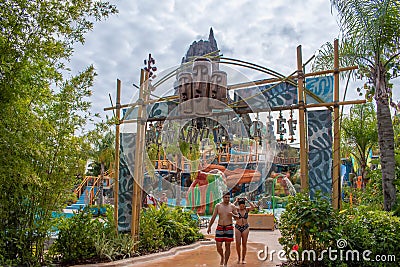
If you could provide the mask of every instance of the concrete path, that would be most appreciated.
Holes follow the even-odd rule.
[[[219,254],[217,253],[213,234],[207,236],[205,227],[201,231],[209,241],[204,241],[191,245],[183,247],[175,248],[169,251],[118,261],[93,265],[86,265],[84,266],[123,267],[131,266],[140,267],[156,266],[163,267],[198,267],[219,266]],[[246,266],[263,267],[279,266],[282,262],[278,258],[277,253],[274,253],[271,262],[271,251],[277,251],[281,249],[278,239],[281,236],[279,230],[272,231],[268,230],[250,230],[246,260],[248,264],[237,264],[237,255],[234,241],[231,245],[231,255],[228,264],[229,267],[242,267]],[[212,228],[212,233],[215,233],[216,222]],[[267,256],[259,250],[268,251]],[[260,257],[266,259],[259,260]]]

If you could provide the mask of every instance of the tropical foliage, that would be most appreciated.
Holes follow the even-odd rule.
[[[343,117],[341,126],[342,128],[342,147],[345,147],[348,152],[347,158],[350,158],[350,155],[354,157],[360,167],[362,177],[365,179],[368,160],[368,158],[373,149],[377,146],[378,139],[376,117],[375,109],[372,103],[368,103],[361,105],[356,105],[351,108],[349,114]]]
[[[150,206],[150,207],[141,211],[140,220],[140,234],[141,232],[139,247],[140,251],[143,253],[153,252],[170,248],[174,246],[189,244],[194,242],[203,237],[201,233],[199,233],[197,218],[192,215],[196,215],[191,211],[183,211],[181,207],[177,207],[171,208],[166,205],[162,205],[159,209],[154,208],[154,206]]]
[[[92,29],[95,20],[100,20],[116,12],[116,8],[106,2],[81,0],[73,1],[41,1],[13,0],[0,2],[0,137],[0,191],[3,192],[0,197],[0,265],[35,265],[43,260],[44,245],[51,227],[51,214],[65,205],[74,184],[84,174],[87,157],[88,142],[84,135],[76,135],[81,132],[88,118],[92,116],[89,111],[90,105],[86,100],[91,94],[91,88],[95,75],[94,67],[90,66],[77,75],[67,80],[63,79],[62,73],[66,71],[65,63],[73,53],[72,45],[77,42],[84,43],[84,34]]]
[[[95,130],[91,131],[88,136],[91,144],[91,149],[88,151],[91,162],[88,169],[88,175],[95,176],[101,175],[103,169],[103,173],[107,171],[112,172],[114,168],[115,152],[115,133],[110,127],[108,123],[101,122],[96,124]]]
[[[318,255],[325,249],[333,245],[333,241],[339,236],[334,226],[338,225],[338,216],[337,212],[333,210],[330,200],[317,192],[314,199],[310,199],[307,193],[297,193],[296,196],[290,196],[285,212],[281,216],[281,221],[279,227],[282,236],[278,241],[283,245],[287,255],[295,248],[300,254],[305,250],[314,250]],[[306,260],[303,266],[312,266],[312,261]],[[315,266],[319,266],[317,263]]]
[[[89,139],[91,140],[92,148],[89,152],[91,162],[89,166],[91,170],[91,175],[96,176],[100,176],[100,189],[98,195],[99,201],[99,205],[103,205],[103,178],[106,174],[106,170],[110,174],[114,172],[115,150],[115,134],[107,123],[99,123],[96,125],[96,129],[89,134]]]
[[[134,248],[135,243],[130,235],[122,234],[117,234],[113,216],[114,209],[109,205],[106,210],[106,216],[100,220],[93,217],[93,213],[88,207],[73,216],[69,218],[61,216],[55,220],[55,224],[58,236],[54,243],[50,246],[47,258],[48,262],[55,263],[70,264],[86,262],[95,262],[116,260],[134,256],[135,255]]]
[[[398,247],[400,244],[400,236],[397,234],[400,229],[400,218],[395,216],[390,213],[379,210],[371,210],[367,207],[360,206],[356,209],[352,209],[346,210],[340,214],[340,225],[336,227],[341,239],[346,241],[347,246],[342,248],[344,251],[353,250],[360,252],[360,260],[354,260],[349,257],[346,262],[347,266],[398,266],[394,259],[398,259],[400,255]],[[372,260],[365,260],[361,254],[366,251],[372,251],[367,257]]]
[[[378,136],[382,171],[382,180],[384,195],[384,210],[391,210],[396,202],[395,171],[394,144],[394,134],[389,105],[396,105],[392,101],[392,85],[389,80],[399,76],[400,65],[400,53],[399,49],[400,33],[400,1],[384,0],[380,1],[362,0],[331,0],[332,6],[338,11],[339,23],[341,30],[340,62],[342,66],[357,64],[359,68],[357,77],[365,80],[365,91],[367,98],[374,99],[377,107]],[[332,68],[332,55],[333,45],[328,43],[321,48],[314,64],[314,69]]]
[[[132,238],[131,233],[117,233],[113,216],[113,208],[108,206],[106,212],[106,216],[99,219],[94,217],[92,211],[88,208],[81,211],[70,218],[60,217],[55,220],[56,224],[58,237],[50,247],[47,256],[46,254],[47,263],[58,264],[75,264],[93,262],[112,261],[165,250],[175,246],[190,244],[204,237],[199,233],[198,222],[192,211],[182,211],[180,207],[171,208],[166,205],[162,205],[158,210],[152,206],[141,211],[140,222],[140,239],[139,243],[135,243]]]
[[[279,240],[285,250],[288,261],[285,266],[397,266],[395,260],[399,258],[400,236],[397,234],[400,228],[400,219],[391,213],[380,210],[373,210],[369,207],[361,205],[354,209],[350,208],[339,212],[333,210],[329,200],[319,194],[312,200],[305,193],[299,193],[294,197],[290,197],[286,210],[281,216],[280,228],[282,236]]]

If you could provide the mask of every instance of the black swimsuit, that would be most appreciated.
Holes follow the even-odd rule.
[[[249,228],[249,224],[247,222],[245,225],[241,225],[235,224],[235,228],[239,230],[240,232],[244,232],[245,230]],[[246,210],[246,213],[242,216],[240,212],[238,212],[239,218],[237,219],[242,219],[240,218],[247,219],[248,217],[248,213]]]

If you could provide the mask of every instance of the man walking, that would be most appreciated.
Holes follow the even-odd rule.
[[[218,220],[218,224],[215,237],[217,250],[221,258],[220,263],[221,266],[227,266],[228,261],[230,256],[230,246],[234,239],[233,238],[234,230],[232,218],[235,215],[237,215],[236,207],[230,202],[230,196],[229,192],[224,193],[222,201],[215,206],[214,211],[207,230],[207,233],[210,234],[212,226],[218,214],[219,217]],[[221,244],[225,242],[225,255]]]

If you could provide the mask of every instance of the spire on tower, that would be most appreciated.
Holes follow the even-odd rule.
[[[208,37],[208,39],[211,45],[212,51],[214,51],[218,50],[218,47],[216,41],[214,37],[214,35],[212,27],[210,27],[209,39]]]

